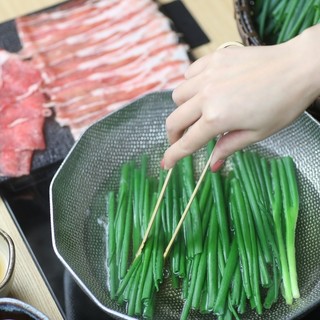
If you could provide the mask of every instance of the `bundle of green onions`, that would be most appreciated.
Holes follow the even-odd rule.
[[[266,42],[271,44],[284,42],[292,38],[301,33],[305,29],[314,25],[320,23],[320,0],[256,0],[254,4],[254,11],[255,21],[258,27],[258,32],[261,39]]]
[[[184,304],[180,319],[187,319],[192,309],[205,314],[215,313],[219,319],[239,319],[239,315],[253,308],[258,314],[262,314],[264,308],[269,309],[279,298],[280,289],[286,304],[292,304],[294,299],[299,297],[295,256],[295,231],[298,214],[299,201],[297,180],[293,161],[291,157],[267,158],[263,157],[254,152],[240,151],[233,156],[233,168],[226,174],[207,172],[198,194],[194,199],[181,231],[175,241],[170,253],[165,262],[163,257],[164,251],[175,229],[195,186],[193,158],[189,156],[181,160],[174,169],[149,237],[141,254],[135,257],[166,175],[166,171],[161,171],[158,179],[148,175],[148,156],[142,156],[139,167],[132,162],[122,165],[119,193],[109,192],[107,198],[107,215],[108,223],[107,246],[108,284],[111,298],[126,307],[128,315],[152,319],[155,311],[155,297],[164,279],[164,271],[169,274],[172,288],[180,291]],[[209,156],[215,143],[208,143],[208,156]]]

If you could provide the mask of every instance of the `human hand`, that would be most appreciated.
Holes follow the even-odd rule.
[[[292,40],[281,45],[254,47],[228,47],[214,52],[196,61],[190,66],[185,75],[186,80],[173,91],[173,99],[178,107],[167,119],[166,123],[168,138],[171,145],[165,152],[161,165],[166,169],[171,168],[181,158],[199,149],[214,137],[221,135],[215,147],[211,162],[211,169],[216,172],[227,157],[236,151],[265,138],[285,127],[297,118],[311,103],[319,94],[319,69],[315,68],[319,63],[319,48],[313,48],[312,43],[315,39],[315,35],[306,32]]]

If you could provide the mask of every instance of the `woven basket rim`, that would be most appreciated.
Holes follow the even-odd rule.
[[[237,27],[241,38],[244,45],[249,46],[256,46],[267,45],[261,39],[257,31],[256,31],[253,18],[254,18],[253,10],[254,0],[233,0],[234,4],[235,18]],[[320,97],[319,97],[309,106],[318,113],[320,114]]]
[[[253,20],[253,8],[252,4],[253,4],[252,0],[248,1],[244,0],[234,0],[235,19],[240,36],[244,44],[248,46],[251,45],[262,45],[264,44],[255,28]]]

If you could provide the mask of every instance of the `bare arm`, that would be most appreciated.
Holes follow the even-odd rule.
[[[230,47],[216,51],[194,62],[186,72],[185,81],[173,91],[173,99],[178,107],[166,120],[168,138],[171,145],[165,152],[162,164],[166,169],[173,167],[176,162],[183,157],[192,153],[199,149],[211,139],[219,135],[223,135],[216,145],[212,159],[211,167],[213,171],[217,170],[226,158],[234,152],[269,136],[287,126],[299,116],[320,94],[320,24],[305,31],[297,37],[281,45],[254,47]]]

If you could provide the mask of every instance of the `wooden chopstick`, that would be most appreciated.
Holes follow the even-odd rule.
[[[210,165],[211,159],[213,152],[213,150],[202,172],[193,192],[182,215],[174,232],[165,250],[165,251],[163,256],[165,260],[175,240],[187,214],[194,198],[195,197],[200,186]]]
[[[136,258],[141,254],[144,246],[147,240],[149,234],[152,227],[157,213],[163,197],[165,191],[171,176],[173,168],[171,168],[168,172],[165,180],[161,190],[154,209],[148,225],[144,237],[140,246],[136,254]]]
[[[201,184],[204,178],[206,172],[209,168],[213,151],[212,152],[201,174],[199,179],[183,213],[173,234],[163,255],[164,259],[166,258],[171,248],[184,221],[189,210],[193,200],[196,195]],[[141,255],[143,249],[155,220],[156,215],[160,206],[161,202],[172,173],[173,167],[168,172],[165,180],[156,203],[155,207],[151,216],[146,232],[139,248],[136,254],[135,259]]]
[[[209,168],[213,151],[212,152],[202,172],[193,192],[185,209],[173,234],[166,249],[164,253],[164,258],[166,258],[180,229],[195,196],[201,184],[207,170]],[[150,220],[144,237],[135,257],[136,258],[141,254],[149,234],[152,227],[166,188],[171,176],[173,168],[171,168],[168,172],[156,204]],[[243,46],[243,44],[238,42],[227,42],[223,44],[217,49],[225,48],[231,46]]]

